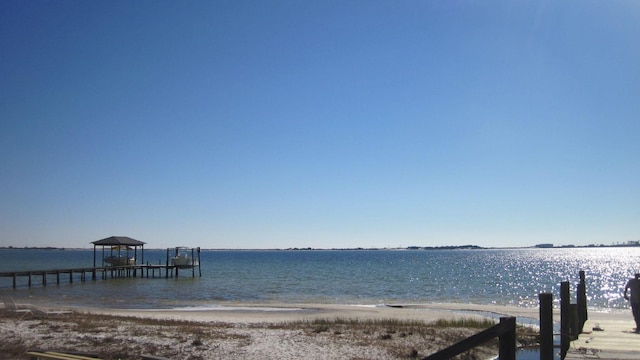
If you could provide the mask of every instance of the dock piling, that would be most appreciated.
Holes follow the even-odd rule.
[[[540,309],[540,360],[554,360],[553,331],[553,295],[550,293],[539,293]]]

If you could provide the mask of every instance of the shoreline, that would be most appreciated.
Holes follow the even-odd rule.
[[[496,320],[503,316],[513,316],[517,318],[528,320],[539,320],[539,308],[523,307],[507,305],[465,304],[460,303],[398,304],[358,305],[349,304],[304,303],[235,303],[212,306],[202,306],[156,309],[76,308],[75,310],[82,313],[161,319],[170,319],[194,321],[221,321],[235,323],[254,323],[343,318],[350,319],[383,319],[416,320],[429,322],[444,318],[490,318]],[[615,309],[599,310],[589,309],[589,318],[596,320],[612,320],[623,321],[632,320],[630,310]],[[554,321],[559,321],[559,309],[554,309]]]

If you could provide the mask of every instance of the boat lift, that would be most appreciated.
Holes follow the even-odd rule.
[[[105,263],[111,266],[123,266],[136,265],[138,262],[138,247],[142,248],[140,252],[141,259],[140,263],[144,263],[144,242],[127,237],[121,236],[112,236],[104,239],[92,242],[94,246],[94,252],[93,268],[97,267],[97,259],[96,248],[101,245],[102,249],[102,266],[104,267]],[[105,247],[110,249],[108,257],[105,252]],[[122,249],[126,253],[124,257],[122,254]],[[133,254],[130,253],[133,248]]]
[[[192,277],[195,277],[195,269],[198,268],[198,274],[200,278],[202,276],[200,264],[201,264],[201,258],[200,256],[201,252],[200,247],[192,248],[181,246],[173,248],[167,248],[167,254],[166,263],[168,268],[170,267],[174,269],[176,278],[178,277],[179,269],[191,269]],[[169,271],[166,272],[166,277],[169,277]]]

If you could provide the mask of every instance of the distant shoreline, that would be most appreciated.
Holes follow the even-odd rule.
[[[605,244],[573,245],[561,245],[557,246],[544,244],[531,246],[515,247],[484,247],[476,245],[438,246],[420,246],[372,248],[365,248],[361,247],[351,248],[314,248],[310,247],[300,248],[296,247],[290,248],[215,248],[202,248],[203,251],[384,251],[395,250],[402,251],[404,250],[411,251],[455,250],[498,250],[521,249],[556,249],[579,248],[617,248],[640,247],[640,241],[627,242],[629,243],[604,245]],[[65,247],[40,247],[0,246],[0,250],[56,250],[60,251],[67,250],[94,250],[90,247],[85,248]],[[166,248],[147,248],[144,250],[166,250]]]

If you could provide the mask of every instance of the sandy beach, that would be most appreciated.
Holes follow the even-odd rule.
[[[95,353],[106,359],[137,359],[142,353],[174,359],[232,359],[243,358],[266,359],[387,359],[418,358],[428,355],[480,330],[463,326],[450,326],[440,327],[433,325],[437,320],[496,319],[502,316],[516,316],[520,322],[534,326],[538,315],[538,309],[513,307],[464,304],[408,304],[384,306],[365,306],[322,304],[229,304],[221,307],[154,310],[92,309],[75,309],[72,314],[46,315],[36,310],[22,317],[5,311],[0,324],[0,336],[4,339],[0,359],[27,358],[22,355],[27,349],[69,350]],[[498,350],[490,343],[465,357],[471,359],[488,359]],[[591,319],[618,318],[622,321],[629,320],[627,312],[605,313],[591,312]]]
[[[538,309],[506,306],[497,306],[466,304],[438,303],[436,304],[403,304],[369,305],[311,304],[233,304],[212,308],[201,307],[172,309],[150,310],[104,309],[87,309],[82,311],[97,314],[125,316],[136,316],[148,318],[211,322],[216,321],[235,323],[252,324],[266,322],[309,321],[307,320],[340,318],[353,319],[382,319],[415,320],[428,322],[440,319],[485,317],[489,314],[521,317],[538,318]]]
[[[235,304],[211,308],[197,308],[148,310],[108,309],[85,309],[79,311],[88,314],[95,314],[178,320],[204,322],[224,322],[238,324],[274,323],[300,321],[311,321],[319,319],[334,319],[383,320],[390,319],[412,321],[432,322],[440,319],[483,318],[491,318],[498,319],[503,316],[510,316],[517,317],[521,323],[536,323],[539,318],[539,308],[510,306],[448,303],[432,303],[425,304],[352,305],[324,304]],[[603,319],[625,321],[632,321],[630,310],[616,310],[612,311],[589,311],[589,317],[594,320]],[[558,310],[554,310],[554,321],[560,321],[560,316]]]

